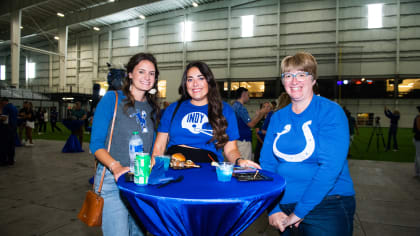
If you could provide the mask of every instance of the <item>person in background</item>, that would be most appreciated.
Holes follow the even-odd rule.
[[[52,132],[54,132],[54,129],[56,129],[61,132],[63,131],[58,127],[56,123],[57,123],[58,119],[58,112],[56,111],[56,107],[51,107],[50,118],[50,120]]]
[[[415,167],[414,165],[415,171],[415,176],[416,178],[420,178],[420,106],[417,106],[418,113],[414,120],[413,124],[413,128],[414,136],[413,141],[415,145],[415,151],[416,149],[415,158]]]
[[[157,100],[157,88],[159,72],[156,60],[152,54],[144,53],[138,53],[130,58],[126,66],[127,75],[124,79],[122,90],[117,90],[118,96],[118,104],[112,141],[110,152],[107,151],[107,146],[111,124],[114,112],[115,98],[115,91],[108,91],[105,95],[99,102],[94,113],[90,146],[90,150],[95,156],[98,161],[97,169],[95,179],[95,190],[97,190],[103,169],[106,168],[102,191],[101,195],[104,199],[104,205],[102,219],[102,231],[104,236],[114,236],[143,235],[135,216],[128,204],[121,196],[116,182],[120,176],[129,171],[129,139],[134,131],[138,131],[143,141],[143,146],[144,152],[150,153],[152,149],[154,133],[158,121],[155,117],[159,117],[160,109]]]
[[[45,109],[41,107],[39,107],[36,115],[37,116],[38,126],[38,134],[42,134],[42,132],[46,132],[44,131],[46,126],[44,114],[45,114]]]
[[[279,203],[269,213],[269,223],[282,231],[285,236],[296,232],[301,235],[338,235],[351,236],[353,229],[353,219],[355,211],[355,193],[346,158],[349,145],[349,132],[348,123],[345,113],[339,105],[323,97],[314,95],[313,88],[317,78],[317,63],[314,57],[308,53],[300,52],[293,56],[287,56],[282,61],[281,66],[283,86],[291,99],[291,104],[278,111],[272,116],[263,145],[260,162],[263,169],[274,172],[284,177],[287,183],[284,194]]]
[[[273,111],[277,109],[277,103],[274,99],[273,101],[271,101],[272,108],[271,111]]]
[[[354,134],[359,135],[359,131],[356,120],[352,115],[351,117],[351,112],[348,110],[344,108],[343,109],[345,112],[348,119],[349,125],[350,142],[349,146],[348,157],[350,157],[351,146],[354,139]]]
[[[33,146],[34,144],[32,138],[33,130],[35,127],[35,114],[33,110],[33,107],[32,102],[28,102],[27,104],[27,108],[25,110],[25,117],[26,121],[25,126],[26,137],[25,142],[25,146]]]
[[[48,110],[45,108],[42,109],[43,113],[44,123],[43,127],[43,131],[45,134],[47,130],[47,126],[49,118],[47,117],[49,117]]]
[[[0,103],[1,113],[0,120],[2,127],[2,134],[0,140],[0,144],[3,149],[0,154],[3,158],[0,159],[0,165],[13,165],[15,162],[15,144],[17,133],[17,116],[18,112],[16,108],[13,104],[9,102],[8,98],[1,98]]]
[[[20,146],[24,146],[25,144],[25,140],[23,137],[24,132],[26,124],[25,112],[28,106],[28,102],[24,100],[22,108],[19,110],[18,115],[18,123],[17,121],[18,128],[18,137],[20,141]]]
[[[248,160],[252,160],[252,146],[251,142],[252,140],[252,135],[251,128],[254,128],[263,117],[270,111],[270,107],[263,108],[257,111],[255,117],[251,119],[247,110],[244,105],[249,101],[249,94],[247,88],[239,87],[236,91],[236,100],[233,104],[232,107],[236,115],[239,132],[240,137],[237,141],[238,148],[241,154],[241,157]]]
[[[265,134],[264,135],[261,131],[266,119],[273,111],[272,112],[273,108],[272,103],[268,102],[263,102],[265,103],[260,104],[260,110],[268,106],[270,107],[270,111],[265,117],[261,119],[255,127],[255,130],[257,141],[255,149],[254,157],[254,161],[257,163],[259,163],[260,153],[263,143]]]
[[[221,99],[215,78],[210,68],[203,62],[198,61],[189,63],[184,71],[181,83],[179,87],[179,93],[181,97],[178,102],[172,103],[165,111],[160,122],[152,156],[167,154],[182,153],[187,159],[200,163],[213,161],[220,162],[224,160],[223,154],[228,161],[241,166],[251,166],[259,169],[260,166],[249,160],[244,160],[241,156],[236,144],[236,140],[239,136],[235,114],[231,107]]]
[[[81,107],[81,102],[77,101],[71,112],[72,119],[76,120],[80,120],[84,121],[87,117],[86,111]],[[85,123],[81,124],[79,128],[74,131],[74,135],[78,136],[79,141],[81,146],[83,146],[83,128],[84,124]]]
[[[384,112],[386,116],[390,119],[390,125],[388,135],[388,141],[386,151],[390,150],[391,146],[391,139],[393,139],[393,151],[398,151],[397,137],[398,123],[398,122],[400,118],[400,114],[398,110],[394,110],[394,112],[391,112],[385,105],[384,110]]]

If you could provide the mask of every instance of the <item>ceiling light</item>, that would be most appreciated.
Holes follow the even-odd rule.
[[[21,26],[20,25],[20,29],[23,29],[25,27]]]
[[[55,41],[56,40],[59,40],[59,37],[58,36],[54,36]]]
[[[108,2],[114,2],[116,0],[108,0]]]
[[[98,31],[100,31],[100,28],[96,27],[93,27],[93,30]]]
[[[58,12],[57,12],[57,16],[62,17],[66,16],[62,13]]]
[[[198,4],[195,2],[193,2],[192,5],[194,7],[198,7]]]
[[[143,15],[139,15],[139,19],[140,18],[144,20],[145,18],[145,16]]]

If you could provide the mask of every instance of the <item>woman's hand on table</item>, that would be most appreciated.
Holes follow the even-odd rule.
[[[119,162],[117,163],[112,167],[111,172],[113,173],[115,181],[118,181],[118,178],[122,175],[128,172],[129,172],[130,168],[128,167],[126,167],[122,166]]]
[[[241,158],[238,162],[238,165],[242,167],[251,167],[259,169],[261,169],[260,165],[250,160],[242,159]]]
[[[278,229],[282,232],[286,229],[285,228],[284,223],[285,223],[288,216],[283,212],[278,212],[269,216],[269,224],[274,227]]]

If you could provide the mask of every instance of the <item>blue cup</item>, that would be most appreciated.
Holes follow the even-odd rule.
[[[164,169],[166,172],[169,168],[171,158],[172,157],[163,155],[162,156],[158,156],[154,157],[157,158],[161,159],[161,160],[164,164]]]
[[[233,170],[234,164],[229,162],[219,162],[217,167],[216,168],[217,177],[218,181],[223,182],[227,182],[231,181]]]

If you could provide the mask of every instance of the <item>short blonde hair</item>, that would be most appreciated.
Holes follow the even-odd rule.
[[[288,72],[292,70],[299,70],[303,71],[308,72],[312,75],[313,80],[317,80],[317,62],[315,58],[314,58],[312,54],[305,52],[299,52],[292,56],[288,56],[283,59],[281,63],[281,72],[283,73]]]

